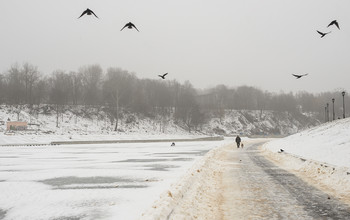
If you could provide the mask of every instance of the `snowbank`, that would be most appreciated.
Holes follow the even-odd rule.
[[[350,126],[350,118],[348,118],[324,124],[290,136],[285,138],[270,142],[265,147],[273,152],[277,152],[281,149],[283,149],[285,153],[293,154],[306,159],[318,161],[322,163],[327,163],[339,167],[345,167],[350,168],[350,138],[349,134]]]
[[[216,154],[228,145],[219,147],[215,148],[210,151],[202,158],[195,163],[178,182],[174,184],[165,192],[159,198],[150,208],[143,213],[140,219],[144,220],[167,219],[171,216],[171,219],[195,219],[199,216],[205,216],[209,219],[215,219],[220,216],[219,209],[220,199],[217,192],[220,191],[220,187],[215,180],[219,178],[218,176],[221,175],[221,166],[219,161],[215,160]]]
[[[305,181],[312,185],[329,194],[350,205],[350,169],[346,167],[340,167],[317,161],[309,159],[305,159],[301,157],[294,155],[286,153],[276,153],[266,150],[265,153],[268,158],[279,165],[285,169],[290,171]],[[263,148],[267,149],[265,148],[270,144],[266,144]]]
[[[285,138],[272,141],[263,146],[266,156],[286,169],[292,171],[301,178],[319,188],[334,195],[350,205],[350,136],[348,135],[350,128],[350,118],[327,123],[319,126]]]

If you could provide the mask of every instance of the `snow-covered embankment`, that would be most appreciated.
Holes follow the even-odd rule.
[[[284,168],[291,171],[306,181],[320,189],[328,193],[349,204],[350,204],[350,138],[349,134],[350,128],[350,118],[324,124],[284,138],[269,142],[262,147],[265,149],[266,156]],[[282,148],[283,152],[278,154]]]
[[[165,192],[159,198],[150,208],[143,213],[141,218],[142,220],[149,219],[168,219],[171,215],[171,219],[193,219],[200,218],[204,216],[208,219],[216,219],[220,214],[221,197],[219,192],[221,186],[218,180],[221,179],[222,171],[224,168],[218,159],[219,155],[223,148],[228,146],[226,145],[214,149],[209,152],[202,158],[195,163],[178,182],[174,184]]]

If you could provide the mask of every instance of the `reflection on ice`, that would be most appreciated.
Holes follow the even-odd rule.
[[[119,177],[105,177],[101,176],[87,177],[80,177],[70,176],[68,177],[61,177],[43,180],[39,182],[41,182],[52,186],[59,187],[76,184],[101,184],[122,183],[129,183],[142,182],[139,180],[135,179],[131,179]]]

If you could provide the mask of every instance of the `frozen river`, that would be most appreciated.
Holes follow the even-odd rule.
[[[196,159],[200,158],[210,150],[227,142],[227,141],[197,142],[178,142],[175,147],[170,147],[170,143],[166,142],[160,143],[153,143],[82,145],[43,146],[37,147],[0,147],[0,219],[9,220],[32,219],[30,220],[45,219],[57,220],[62,219],[76,220],[101,219],[137,219],[144,210],[151,206],[154,201],[173,183],[179,180],[182,175],[192,166]]]

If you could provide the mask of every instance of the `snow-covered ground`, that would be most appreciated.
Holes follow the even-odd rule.
[[[86,135],[106,135],[115,137],[121,134],[136,135],[150,135],[167,134],[188,135],[188,127],[180,120],[176,120],[172,109],[166,116],[156,115],[145,115],[122,111],[118,123],[117,131],[114,131],[116,122],[114,118],[108,110],[103,108],[79,106],[63,106],[63,109],[59,108],[59,114],[57,118],[56,106],[45,104],[31,108],[26,105],[20,106],[0,105],[0,132],[5,132],[6,121],[25,121],[29,124],[29,130],[24,132],[16,132],[24,134],[34,134],[38,135],[43,134],[60,135],[64,138],[75,138]],[[293,134],[303,129],[312,127],[319,124],[316,114],[308,113],[300,113],[290,114],[287,112],[280,112],[249,110],[225,110],[221,116],[207,113],[205,121],[195,129],[191,129],[193,134],[220,135],[234,135],[238,134],[247,135],[284,135]]]
[[[321,125],[290,136],[285,138],[272,141],[264,145],[265,153],[269,158],[283,167],[293,172],[297,175],[316,187],[331,194],[350,205],[350,138],[349,134],[350,128],[350,118],[348,118],[326,123]],[[283,152],[278,154],[282,148]]]
[[[144,210],[151,206],[154,201],[158,199],[160,194],[167,190],[171,184],[178,181],[186,172],[191,167],[210,150],[233,140],[227,139],[223,141],[203,142],[178,142],[175,147],[170,147],[170,143],[151,143],[87,145],[72,145],[25,147],[0,147],[1,154],[0,159],[0,218],[7,220],[38,219],[137,219]]]
[[[190,185],[196,184],[199,190],[202,185],[203,193],[210,192],[210,185],[215,179],[215,172],[202,172],[216,169],[210,160],[220,147],[233,142],[232,138],[227,138],[223,141],[207,142],[178,142],[175,147],[170,147],[170,143],[104,144],[21,147],[12,147],[0,146],[0,219],[136,219],[142,216],[147,219],[157,216],[161,219],[172,205],[181,203],[182,196]],[[271,141],[263,146],[267,156],[284,167],[306,176],[306,181],[314,180],[321,190],[327,188],[340,199],[350,203],[350,138],[348,134],[350,127],[350,118],[327,123],[284,138]],[[140,131],[119,133],[98,132],[92,120],[89,126],[77,123],[76,130],[71,132],[69,124],[53,134],[24,134],[18,133],[14,135],[0,134],[0,144],[49,143],[53,141],[72,140],[132,140],[167,139],[184,139],[202,137],[198,135],[190,135],[180,129],[165,133]],[[190,191],[185,197],[194,197],[189,205],[204,204]],[[50,118],[47,128],[52,129],[55,125]],[[80,133],[85,127],[87,132]],[[284,153],[277,153],[283,148]]]
[[[350,118],[338,120],[324,124],[290,136],[285,138],[270,142],[265,147],[273,152],[277,152],[283,149],[285,153],[296,155],[303,158],[318,161],[322,163],[326,163],[340,167],[346,167],[350,168],[350,137],[349,133],[350,129]]]

